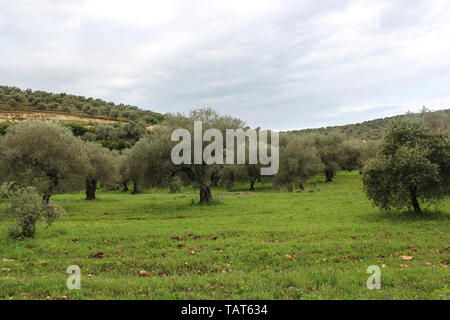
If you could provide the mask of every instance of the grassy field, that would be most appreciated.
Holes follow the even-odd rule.
[[[52,197],[67,210],[68,215],[49,227],[40,223],[34,239],[12,240],[7,231],[11,220],[3,216],[0,221],[0,299],[262,299],[449,299],[449,238],[450,198],[418,216],[410,213],[384,212],[372,207],[363,193],[358,173],[339,172],[334,182],[325,185],[321,176],[312,180],[304,192],[284,193],[275,191],[268,185],[258,185],[255,193],[248,193],[245,185],[236,186],[232,193],[214,189],[213,196],[219,200],[218,204],[207,206],[198,205],[198,190],[188,189],[179,195],[153,191],[138,196],[116,192],[98,193],[98,201],[84,201],[82,192]],[[66,284],[68,265],[78,265],[82,271],[81,290],[67,290]],[[381,267],[381,290],[366,289],[367,269],[371,264]],[[411,256],[413,260],[402,260],[400,256]]]

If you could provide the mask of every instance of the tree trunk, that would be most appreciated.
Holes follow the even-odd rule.
[[[200,187],[200,202],[201,204],[205,203],[209,203],[212,199],[212,196],[211,191],[209,186],[204,185]]]
[[[254,191],[255,189],[254,190],[254,185],[256,181],[256,179],[254,178],[250,178],[250,186],[249,191]]]
[[[48,191],[44,193],[43,197],[43,201],[45,204],[49,204],[49,200],[51,195],[52,194]]]
[[[139,191],[139,188],[137,184],[138,183],[133,183],[133,189],[132,194],[137,194],[141,191]]]
[[[95,195],[97,186],[97,181],[95,180],[86,180],[86,200],[94,200],[96,199]]]
[[[417,188],[416,186],[412,186],[411,188],[410,186],[411,202],[411,203],[415,212],[418,213],[422,212],[421,211],[421,209],[417,200]]]
[[[126,192],[129,191],[128,184],[128,180],[127,182],[123,182],[122,184],[123,188],[122,192]]]
[[[332,182],[333,174],[331,171],[326,170],[325,173],[326,182]]]
[[[218,185],[218,181],[219,183],[220,176],[216,174],[212,174],[210,179],[211,181],[211,187],[217,187]]]

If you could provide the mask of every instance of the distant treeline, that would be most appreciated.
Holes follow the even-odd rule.
[[[447,109],[439,111],[432,111],[423,106],[422,112],[416,113],[409,112],[403,115],[382,118],[359,123],[340,126],[333,126],[310,129],[297,130],[291,131],[291,132],[303,135],[304,134],[320,134],[327,135],[335,133],[344,134],[345,136],[364,140],[378,140],[382,138],[383,132],[389,124],[390,125],[394,120],[421,119],[431,128],[443,130],[450,127],[450,109]]]
[[[0,86],[0,104],[6,105],[12,108],[17,108],[23,106],[30,106],[42,111],[46,110],[53,111],[57,111],[77,115],[84,115],[94,117],[102,117],[120,120],[139,122],[144,122],[148,124],[154,124],[158,123],[164,119],[163,115],[149,110],[143,110],[138,107],[124,104],[116,104],[112,102],[108,102],[101,99],[97,99],[63,93],[56,94],[38,90],[34,91],[31,89],[21,90],[20,88],[7,86]]]

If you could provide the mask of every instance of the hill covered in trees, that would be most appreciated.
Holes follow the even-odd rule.
[[[424,107],[420,113],[413,113],[409,112],[405,114],[391,117],[386,117],[354,124],[350,124],[339,126],[332,126],[310,129],[294,130],[290,132],[302,135],[309,134],[321,134],[325,135],[336,134],[342,134],[350,138],[354,138],[368,140],[377,140],[381,139],[383,132],[389,124],[396,120],[418,119],[423,121],[431,128],[438,130],[442,130],[450,128],[450,109],[448,109],[437,111],[432,111]]]
[[[34,112],[71,115],[81,117],[88,117],[102,119],[107,119],[138,122],[139,121],[148,124],[154,124],[158,123],[164,119],[162,114],[148,110],[143,110],[136,106],[122,104],[117,104],[99,99],[62,93],[51,93],[38,90],[34,91],[30,89],[23,90],[17,87],[5,86],[0,86],[0,112],[14,112],[16,111],[30,113]]]

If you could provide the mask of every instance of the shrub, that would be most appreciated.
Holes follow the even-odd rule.
[[[181,188],[182,182],[180,178],[176,176],[171,179],[170,180],[169,185],[169,189],[170,193],[179,193],[181,192]]]
[[[36,228],[36,221],[42,220],[49,224],[63,216],[65,213],[64,209],[60,206],[51,202],[46,203],[42,200],[34,187],[25,187],[21,188],[12,183],[5,183],[0,186],[0,198],[5,199],[9,204],[6,211],[13,216],[17,221],[18,226],[22,229],[18,236],[25,237],[31,237],[34,235]]]
[[[14,98],[13,100],[12,98],[8,100],[8,105],[13,108],[18,106],[19,105],[19,101],[18,103]]]

